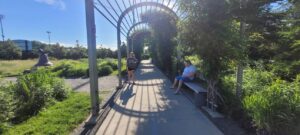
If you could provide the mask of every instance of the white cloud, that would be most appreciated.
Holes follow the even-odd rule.
[[[62,10],[65,10],[66,9],[66,5],[64,1],[62,0],[35,0],[36,2],[43,3],[48,5],[57,7]]]

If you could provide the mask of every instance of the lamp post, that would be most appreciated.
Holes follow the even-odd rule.
[[[79,47],[79,40],[76,40],[76,46]]]
[[[48,34],[49,46],[51,43],[50,36],[51,32],[50,31],[46,31],[47,35]]]
[[[5,39],[4,40],[5,35],[4,37],[4,32],[2,23],[2,19],[4,19],[4,15],[1,15],[0,13],[0,20],[1,28],[3,43]]]

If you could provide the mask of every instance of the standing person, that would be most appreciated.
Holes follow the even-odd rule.
[[[132,79],[133,83],[134,85],[135,83],[135,79],[134,72],[137,67],[137,63],[138,61],[135,57],[134,53],[132,51],[129,56],[129,58],[127,58],[127,64],[128,78],[128,80],[129,84]]]
[[[193,80],[196,72],[196,67],[192,65],[191,61],[187,60],[184,63],[185,67],[183,72],[181,76],[177,76],[174,81],[173,85],[172,85],[171,89],[174,89],[178,81],[179,81],[179,83],[177,88],[174,94],[178,94],[181,88],[183,82],[189,82]]]

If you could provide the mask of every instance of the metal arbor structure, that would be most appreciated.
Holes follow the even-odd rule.
[[[142,22],[141,15],[147,12],[159,11],[168,13],[173,16],[176,20],[181,18],[185,15],[179,9],[179,4],[178,0],[94,0],[85,0],[86,16],[87,37],[88,43],[89,68],[90,80],[90,90],[92,106],[92,115],[96,117],[99,111],[98,83],[96,65],[96,33],[95,16],[94,9],[102,16],[111,24],[117,29],[117,35],[118,57],[118,71],[119,83],[118,87],[120,88],[122,87],[121,72],[121,52],[120,48],[122,35],[127,41],[127,55],[129,51],[128,44],[130,33],[140,29],[147,30],[147,22]]]

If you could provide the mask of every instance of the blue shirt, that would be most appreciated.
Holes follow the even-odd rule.
[[[197,72],[196,71],[196,67],[192,65],[185,67],[182,75],[185,76],[189,75],[189,74]],[[194,79],[194,76],[190,77],[188,78],[192,80]]]

